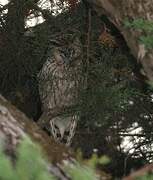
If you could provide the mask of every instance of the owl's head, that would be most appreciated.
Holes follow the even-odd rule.
[[[54,42],[53,54],[57,63],[60,64],[70,65],[70,64],[74,62],[79,58],[81,57],[82,51],[81,43],[78,37],[75,37],[71,39],[66,39],[65,44],[64,42],[60,43],[59,41],[52,41],[53,44]]]

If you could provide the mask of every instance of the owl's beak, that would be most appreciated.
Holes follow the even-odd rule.
[[[60,55],[59,50],[55,48],[53,54],[54,52],[54,56],[57,64],[62,65],[64,63],[63,60],[62,56]]]

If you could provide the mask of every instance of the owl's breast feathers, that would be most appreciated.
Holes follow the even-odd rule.
[[[39,78],[39,87],[40,97],[44,106],[43,109],[51,109],[56,106],[70,106],[74,104],[77,99],[78,95],[78,91],[80,87],[82,79],[80,65],[78,66],[80,67],[70,68],[64,67],[62,68],[58,66],[55,62],[53,62],[50,64],[47,62],[45,63],[41,71],[38,76]]]
[[[47,60],[43,66],[39,74],[38,75],[39,87],[40,97],[43,105],[43,109],[52,109],[57,106],[59,107],[64,106],[70,106],[75,104],[77,100],[78,96],[79,89],[81,88],[82,84],[82,64],[81,51],[81,47],[78,39],[75,39],[74,43],[70,45],[65,49],[67,50],[65,54],[62,52],[65,50],[63,47],[61,52],[61,47],[55,47],[52,49],[50,57],[49,56]],[[68,63],[65,63],[64,57],[65,58],[71,58]],[[68,51],[70,51],[70,54],[68,54]]]
[[[60,134],[60,140],[64,138],[64,133],[68,130],[67,144],[70,142],[74,134],[75,129],[78,118],[74,110],[69,112],[66,117],[62,115],[64,108],[69,109],[74,106],[78,104],[79,94],[81,88],[83,84],[82,67],[82,51],[79,40],[75,39],[72,43],[65,47],[61,46],[53,47],[47,59],[38,75],[39,91],[42,104],[43,116],[50,120],[51,132],[55,139],[58,139]],[[57,115],[52,116],[55,110],[58,109]]]

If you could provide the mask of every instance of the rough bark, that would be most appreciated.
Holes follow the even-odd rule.
[[[126,18],[133,19],[142,18],[146,20],[152,21],[153,19],[153,0],[86,0],[91,6],[91,7],[95,9],[99,15],[105,14],[114,24],[120,31],[123,35],[127,43],[127,44],[131,50],[132,54],[137,58],[138,63],[141,63],[147,76],[149,80],[153,82],[153,50],[145,50],[144,45],[140,44],[139,40],[138,40],[141,35],[143,35],[143,32],[137,30],[125,28],[124,23],[124,22]]]
[[[16,149],[16,147],[20,142],[20,141],[24,135],[29,135],[33,141],[41,145],[41,146],[43,150],[47,156],[49,161],[55,163],[53,162],[57,163],[66,158],[67,159],[70,157],[72,157],[72,153],[65,146],[61,144],[58,144],[50,137],[38,127],[36,123],[31,120],[30,120],[22,113],[18,110],[1,96],[0,97],[0,145],[3,141],[4,142],[6,153],[11,156],[13,155]]]
[[[47,155],[48,162],[48,168],[49,172],[50,172],[60,180],[68,180],[72,179],[67,174],[64,169],[61,161],[69,163],[68,162],[72,165],[76,162],[73,154],[70,149],[61,144],[58,144],[50,137],[38,127],[36,123],[29,119],[21,112],[14,106],[9,103],[5,98],[0,95],[0,146],[3,145],[6,154],[13,159],[14,159],[17,145],[18,145],[23,137],[27,135],[31,137],[31,139],[42,147],[43,152]],[[110,176],[102,171],[100,175],[100,177],[110,180]]]

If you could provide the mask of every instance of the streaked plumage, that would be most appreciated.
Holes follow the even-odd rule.
[[[42,120],[50,123],[46,123],[47,128],[49,129],[54,138],[58,141],[64,142],[65,144],[70,145],[73,136],[75,132],[77,122],[79,118],[78,113],[74,110],[67,112],[72,107],[77,105],[78,101],[80,88],[82,85],[83,76],[82,78],[82,49],[80,40],[76,37],[68,36],[68,38],[62,38],[58,41],[57,39],[50,41],[50,48],[48,48],[47,56],[48,56],[47,60],[44,64],[41,70],[38,75],[39,91],[42,104],[42,109],[43,113],[41,117],[39,121],[40,125]],[[63,108],[67,110],[63,113]],[[56,114],[54,113],[56,110]]]

